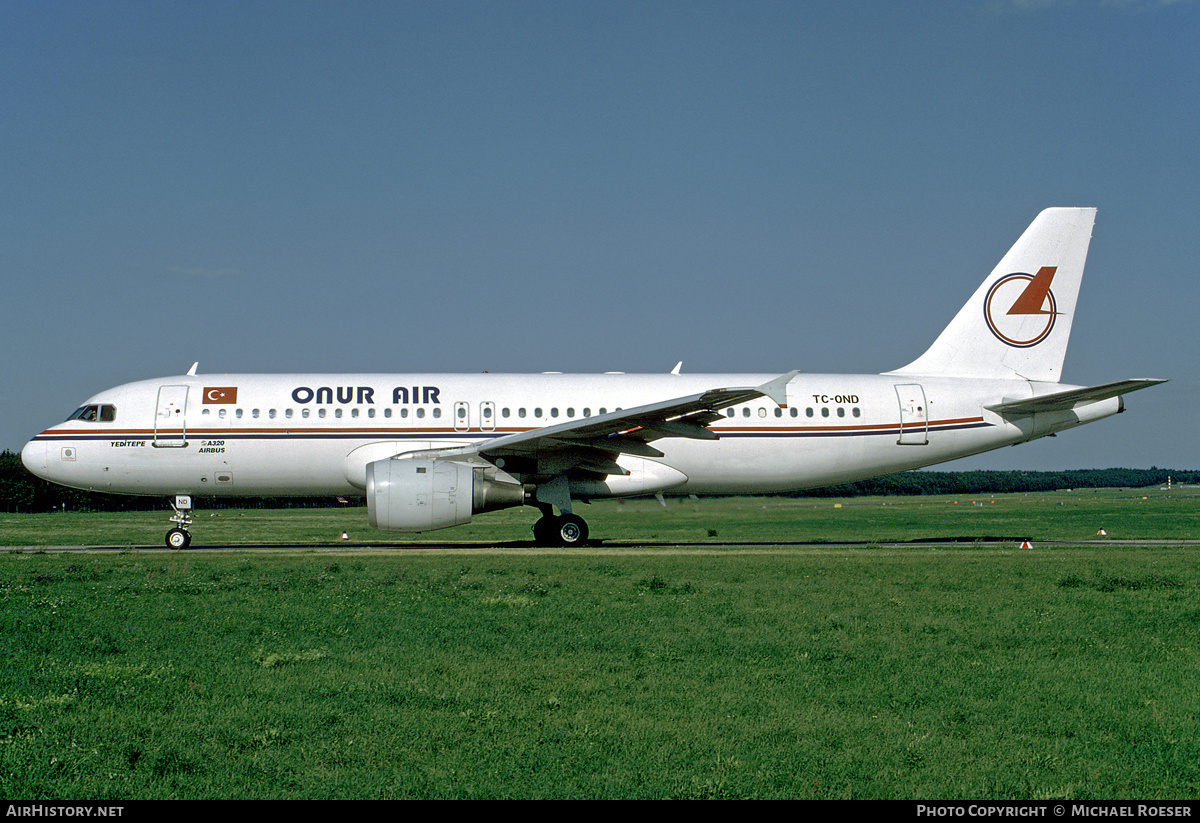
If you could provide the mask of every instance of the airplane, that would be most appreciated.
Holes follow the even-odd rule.
[[[671,494],[722,495],[775,493],[849,482],[919,468],[1055,434],[1124,411],[1124,394],[1166,381],[1136,378],[1089,387],[1062,384],[1061,373],[1096,210],[1092,208],[1050,208],[1041,212],[927,350],[907,366],[879,374],[684,374],[679,366],[666,374],[285,374],[199,375],[194,365],[186,375],[130,383],[91,396],[69,419],[36,435],[21,451],[26,468],[48,481],[85,490],[173,497],[167,546],[180,550],[190,544],[192,496],[365,496],[370,526],[386,531],[427,532],[465,524],[479,513],[528,504],[541,512],[532,532],[538,545],[580,546],[590,535],[574,504],[603,498]]]

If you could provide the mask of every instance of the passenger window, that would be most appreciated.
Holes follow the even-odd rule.
[[[840,419],[845,417],[845,410],[842,406],[837,409],[837,415]]]
[[[823,407],[821,411],[821,416],[826,418],[829,417],[829,411],[828,407]]]

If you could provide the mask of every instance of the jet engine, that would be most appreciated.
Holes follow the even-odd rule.
[[[416,532],[430,531],[469,523],[474,514],[521,505],[526,502],[528,492],[523,485],[491,466],[440,459],[426,459],[397,457],[371,462],[366,468],[366,496],[370,526],[387,531]]]

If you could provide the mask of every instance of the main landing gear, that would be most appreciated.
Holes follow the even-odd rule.
[[[551,546],[574,547],[584,545],[588,537],[588,528],[586,522],[576,514],[563,514],[555,517],[550,511],[543,510],[543,515],[534,525],[533,530],[535,543],[540,546]]]
[[[174,513],[171,522],[176,523],[176,527],[169,530],[165,538],[167,547],[176,550],[186,549],[190,544],[191,537],[188,528],[192,523],[191,511],[192,507],[190,495],[177,495],[171,503]]]

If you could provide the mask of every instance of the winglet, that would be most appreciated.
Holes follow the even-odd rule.
[[[775,402],[778,406],[787,406],[786,393],[786,387],[795,376],[799,374],[799,370],[794,370],[757,387],[757,390]]]

